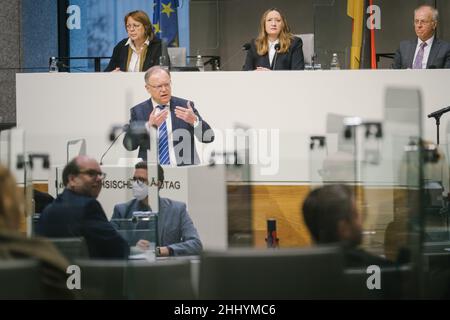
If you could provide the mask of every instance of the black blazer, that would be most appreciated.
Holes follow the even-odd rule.
[[[285,53],[278,54],[274,70],[304,70],[304,57],[302,48],[303,44],[301,38],[293,37],[289,50]],[[258,55],[255,43],[255,40],[252,40],[250,49],[247,52],[246,60],[242,70],[247,71],[254,70],[258,67],[263,67],[271,69],[268,54],[262,56]]]
[[[128,51],[129,47],[125,45],[129,38],[125,38],[118,43],[114,48],[112,57],[108,65],[104,71],[107,72],[112,71],[119,67],[122,72],[127,70]],[[143,73],[151,67],[159,63],[159,57],[161,56],[162,52],[161,40],[154,38],[149,44],[143,66]]]
[[[450,44],[446,42],[439,39],[435,38],[432,44],[430,52],[427,63],[427,69],[434,68],[442,69],[443,68],[450,68]],[[399,48],[396,53],[394,58],[394,62],[392,66],[395,69],[403,69],[412,68],[413,64],[414,57],[417,45],[417,39],[415,40],[410,40],[402,41]]]
[[[51,238],[78,237],[84,237],[86,241],[90,257],[104,259],[127,259],[129,254],[129,248],[128,244],[119,234],[108,220],[99,202],[94,198],[78,194],[66,188],[63,193],[59,195],[53,203],[48,205],[40,217],[37,227],[37,234]]]
[[[201,143],[209,143],[214,141],[214,132],[206,121],[199,114],[192,101],[190,101],[193,110],[200,122],[197,128],[196,128],[175,116],[175,106],[187,106],[187,100],[172,96],[170,102],[171,121],[173,134],[173,147],[180,151],[175,153],[178,166],[199,164],[199,158],[195,148],[194,135]],[[139,148],[138,157],[147,160],[147,151],[150,147],[148,134],[138,134],[134,133],[143,127],[148,120],[150,114],[153,110],[152,100],[149,99],[133,107],[130,111],[130,125],[123,140],[123,144],[126,149],[130,151]],[[184,139],[184,132],[189,133],[189,139]],[[178,129],[178,134],[175,133]]]

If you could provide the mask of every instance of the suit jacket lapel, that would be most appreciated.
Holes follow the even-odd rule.
[[[177,118],[175,114],[175,108],[176,106],[174,102],[173,98],[171,98],[170,103],[171,122],[172,128],[172,132],[177,129],[180,128],[180,125],[178,121],[180,121],[181,120]]]
[[[128,66],[126,65],[128,58],[128,50],[129,46],[128,45],[124,45],[121,49],[121,51],[120,56],[121,54],[120,65],[121,63],[120,68],[122,70],[127,70],[128,68]]]
[[[432,44],[427,62],[427,68],[429,68],[433,63],[439,51],[440,43],[440,41],[439,40],[435,38]]]
[[[144,110],[144,117],[145,121],[148,121],[150,114],[153,110],[153,107],[151,98],[146,101],[148,102]]]
[[[413,67],[413,63],[416,49],[417,45],[417,39],[416,41],[412,41],[410,42],[410,46],[407,59],[407,64],[408,68],[412,68]]]

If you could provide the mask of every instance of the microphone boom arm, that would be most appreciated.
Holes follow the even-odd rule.
[[[450,106],[443,108],[428,114],[428,118],[435,118],[437,130],[437,145],[439,145],[440,141],[439,137],[439,133],[440,119],[442,115],[450,111]]]

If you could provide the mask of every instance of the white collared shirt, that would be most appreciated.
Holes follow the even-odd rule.
[[[128,67],[128,72],[140,72],[139,68],[140,66],[140,54],[137,53],[137,50],[133,42],[129,37],[128,40],[125,45],[125,46],[129,45],[130,46],[132,50],[132,54]],[[150,42],[148,38],[147,38],[143,45],[147,45],[147,48]]]
[[[272,64],[272,62],[274,58],[276,52],[275,47],[276,44],[279,43],[279,39],[278,39],[273,42],[269,41],[268,40],[269,50],[269,61],[271,66]]]
[[[426,69],[429,56],[431,49],[431,47],[435,37],[434,38],[434,34],[431,38],[426,41],[427,45],[424,49],[424,54],[422,62],[422,69]],[[418,52],[419,52],[421,44],[424,42],[418,38],[416,49],[414,57],[413,65],[414,67],[414,61],[416,60]]]

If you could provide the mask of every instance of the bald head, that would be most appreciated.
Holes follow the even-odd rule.
[[[170,78],[171,77],[170,74],[169,70],[166,69],[159,66],[153,66],[147,70],[144,77],[146,85],[147,84],[149,83],[149,78],[153,75],[159,74],[162,73],[166,75]]]
[[[76,193],[92,197],[97,198],[101,190],[102,184],[102,174],[101,169],[97,161],[93,158],[86,156],[77,156],[67,164],[63,171],[63,182],[66,187]]]

